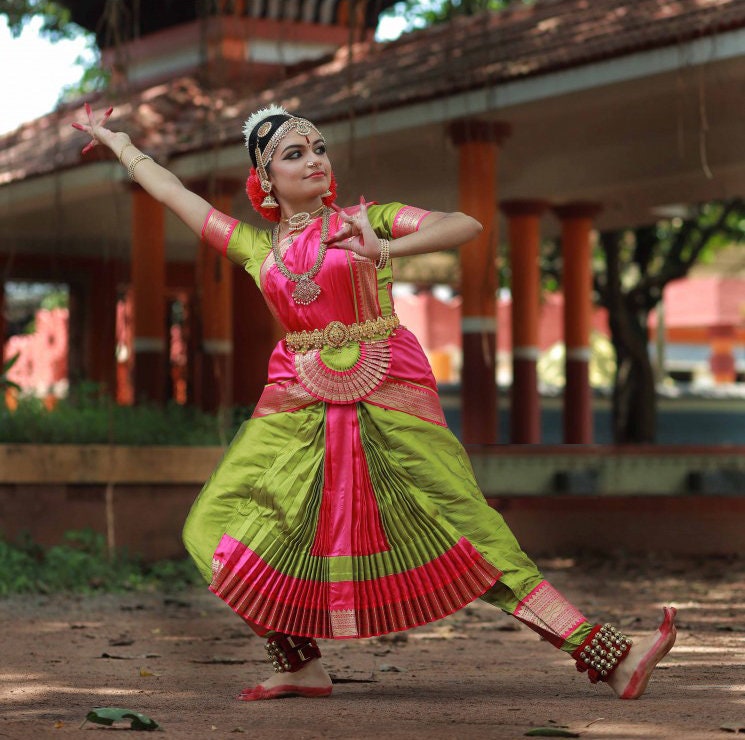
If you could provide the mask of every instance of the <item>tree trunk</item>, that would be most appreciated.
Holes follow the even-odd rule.
[[[656,435],[656,390],[654,374],[648,351],[648,310],[640,308],[639,297],[632,292],[624,294],[620,273],[620,232],[601,233],[600,243],[605,253],[607,282],[603,291],[604,304],[608,310],[611,339],[615,350],[617,367],[612,400],[612,423],[614,442],[618,444],[654,443]]]
[[[656,392],[654,372],[648,351],[647,343],[648,337],[646,312],[643,317],[636,315],[624,304],[624,316],[611,319],[612,339],[616,353],[617,365],[612,407],[613,436],[615,444],[641,444],[656,442]]]

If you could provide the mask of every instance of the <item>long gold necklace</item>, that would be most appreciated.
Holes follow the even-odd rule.
[[[279,224],[272,230],[272,248],[275,262],[281,274],[289,280],[298,283],[292,293],[292,297],[295,302],[302,305],[309,305],[321,294],[321,288],[313,279],[321,269],[327,248],[326,241],[328,237],[330,214],[330,209],[324,207],[319,250],[313,266],[307,271],[301,274],[291,271],[284,263],[279,246]]]

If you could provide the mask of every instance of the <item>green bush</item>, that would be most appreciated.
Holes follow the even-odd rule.
[[[23,396],[13,412],[0,403],[0,443],[162,445],[210,446],[224,444],[231,439],[240,424],[251,414],[249,409],[237,408],[220,415],[207,414],[193,407],[170,404],[163,407],[145,404],[134,406],[119,406],[92,384],[84,384],[75,389],[69,399],[61,400],[53,410],[48,410],[40,399]]]
[[[176,591],[197,584],[203,584],[203,580],[191,560],[167,561],[145,564],[121,550],[109,556],[104,535],[88,530],[66,532],[63,543],[44,549],[26,537],[12,544],[0,538],[0,561],[4,566],[0,571],[0,596],[23,593],[54,593],[65,592],[84,593],[101,592],[114,593],[137,590]]]

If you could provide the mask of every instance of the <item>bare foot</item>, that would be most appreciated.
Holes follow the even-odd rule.
[[[290,696],[315,697],[325,697],[331,695],[332,685],[331,679],[320,659],[312,659],[295,672],[289,673],[276,673],[256,687],[243,689],[237,699],[244,701],[249,701],[280,698]]]
[[[675,607],[663,607],[664,619],[657,631],[644,637],[635,639],[632,646],[625,659],[621,662],[608,680],[608,683],[620,699],[635,699],[640,697],[644,692],[655,667],[674,645],[676,637],[676,628],[674,622],[676,611]]]

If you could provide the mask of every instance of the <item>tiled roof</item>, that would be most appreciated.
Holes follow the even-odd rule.
[[[137,144],[162,156],[240,141],[240,122],[254,109],[276,99],[320,123],[397,107],[421,101],[622,56],[638,51],[674,45],[745,26],[744,0],[540,0],[534,5],[463,18],[408,34],[393,42],[361,44],[340,50],[332,60],[295,77],[265,93],[246,95],[236,88],[207,91],[192,79],[178,79],[119,101],[112,125],[128,131]],[[37,174],[78,165],[81,137],[68,127],[79,111],[67,108],[33,122],[0,139],[0,184]]]
[[[206,10],[211,15],[220,14],[224,16],[245,17],[324,24],[346,24],[349,7],[349,0],[297,0],[277,2],[246,2],[242,0],[221,0],[210,4],[177,0],[160,0],[156,3],[141,3],[136,0],[120,0],[118,10],[122,17],[131,21],[124,24],[126,31],[132,31],[133,20],[137,19],[136,37],[143,36],[182,23],[187,23],[202,18]],[[100,0],[58,0],[71,11],[71,20],[81,26],[97,33],[101,42],[107,38],[105,27],[103,5]],[[394,4],[395,0],[372,0],[364,5],[364,23],[369,28],[375,28],[380,13]]]

